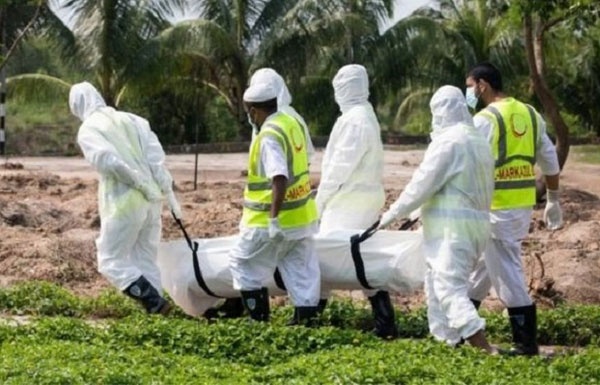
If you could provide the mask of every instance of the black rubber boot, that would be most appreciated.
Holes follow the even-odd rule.
[[[217,307],[207,309],[203,315],[205,318],[210,319],[224,318],[227,319],[238,318],[242,316],[244,312],[244,307],[243,302],[241,297],[236,298],[226,298],[223,304]]]
[[[506,353],[509,355],[522,355],[531,356],[539,354],[539,348],[537,342],[537,317],[535,304],[522,307],[508,308],[509,317],[513,336],[513,347]]]
[[[328,299],[326,298],[324,299],[320,299],[316,308],[316,313],[313,318],[315,318],[321,315],[325,309],[327,305]],[[292,319],[287,325],[290,326],[298,325],[298,321],[297,321],[299,316],[298,311],[298,307],[295,307],[294,312]]]
[[[159,313],[165,315],[170,311],[171,306],[158,292],[144,276],[141,276],[123,291],[125,294],[142,304],[148,314],[155,314]]]
[[[386,291],[379,291],[373,296],[369,297],[375,322],[375,328],[374,333],[381,338],[386,339],[394,339],[398,337],[398,329],[396,324],[395,313],[394,309],[392,305],[389,293]]]
[[[318,306],[308,306],[306,307],[295,307],[294,312],[293,319],[286,325],[290,326],[299,325],[303,325],[309,327],[317,327],[317,320],[319,313]]]
[[[317,311],[319,315],[323,313],[327,305],[328,301],[328,299],[326,298],[324,299],[320,299],[317,306]]]
[[[269,303],[268,288],[262,288],[257,290],[250,290],[246,291],[242,290],[241,293],[243,304],[253,320],[265,322],[269,321],[270,310],[269,307]]]

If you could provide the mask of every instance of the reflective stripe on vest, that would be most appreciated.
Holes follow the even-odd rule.
[[[279,141],[286,154],[287,166],[290,174],[293,169],[293,158],[292,151],[285,151],[286,148],[291,149],[291,145],[287,137],[281,128],[278,126],[269,122],[265,126],[266,128],[274,130],[279,135],[273,135],[269,132],[265,131],[264,135],[268,135]],[[246,185],[249,191],[259,191],[271,189],[272,185],[270,180],[259,182],[250,182]],[[290,175],[289,174],[288,185],[292,185],[298,179],[306,174],[309,174],[309,169],[297,175]],[[262,164],[259,162],[261,169],[257,171],[257,175],[264,176],[264,170],[262,170]],[[302,136],[305,138],[304,131]]]
[[[295,119],[283,113],[279,113],[261,127],[261,130],[253,142],[250,149],[248,171],[248,181],[244,194],[244,204],[242,220],[242,224],[247,227],[267,227],[272,200],[272,183],[265,174],[260,159],[260,146],[262,141],[267,136],[277,140],[285,154],[288,171],[288,178],[285,196],[281,206],[278,218],[282,228],[288,228],[305,226],[317,220],[318,216],[314,199],[311,193],[305,135],[302,128]],[[299,142],[295,140],[300,135]]]
[[[491,143],[495,158],[495,188],[491,206],[492,210],[508,209],[533,206],[535,202],[535,175],[534,166],[536,157],[538,129],[537,115],[532,107],[510,98],[489,106],[480,113],[491,118],[494,125],[494,135]]]

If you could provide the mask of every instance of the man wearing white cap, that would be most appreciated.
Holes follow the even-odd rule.
[[[282,76],[273,69],[265,67],[259,69],[254,72],[250,79],[250,86],[251,86],[257,83],[266,83],[271,85],[275,89],[277,96],[278,110],[287,114],[298,120],[304,131],[307,142],[307,148],[309,164],[315,152],[308,127],[304,119],[291,105],[292,97]]]
[[[265,67],[255,71],[251,77],[249,83],[250,86],[260,83],[268,84],[272,86],[277,95],[277,104],[278,110],[294,118],[299,122],[303,129],[306,140],[306,146],[309,165],[315,152],[308,127],[304,119],[291,105],[292,97],[288,89],[282,76],[273,69]],[[220,306],[209,309],[204,313],[205,317],[210,319],[215,318],[236,318],[241,316],[244,310],[243,303],[241,298],[227,298]],[[252,134],[252,138],[256,138],[258,128],[254,128]]]
[[[320,289],[320,272],[314,245],[313,235],[318,232],[318,216],[310,185],[306,139],[302,128],[295,118],[278,111],[276,90],[270,84],[258,83],[247,88],[243,97],[249,122],[258,133],[250,148],[248,167],[248,181],[244,193],[244,203],[239,240],[230,253],[230,265],[234,288],[240,291],[244,305],[253,320],[269,321],[269,296],[265,284],[277,266],[295,307],[293,324],[310,324],[316,315]]]

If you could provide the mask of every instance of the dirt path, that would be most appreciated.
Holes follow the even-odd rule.
[[[0,175],[15,174],[25,172],[50,173],[65,178],[96,179],[96,174],[92,167],[81,157],[12,157],[7,160],[11,164],[22,165],[23,169],[12,169],[0,168]],[[197,179],[199,183],[244,180],[242,173],[247,164],[247,153],[232,153],[230,154],[198,154],[198,170]],[[422,158],[423,150],[399,151],[400,147],[390,147],[397,149],[385,151],[385,181],[391,185],[408,179]],[[167,155],[166,165],[173,175],[176,183],[190,182],[194,180],[195,155]],[[323,152],[318,150],[312,162],[310,170],[312,174],[316,176],[320,175],[320,166]]]
[[[566,164],[561,175],[561,184],[567,186],[579,189],[596,195],[600,197],[600,165],[596,165],[588,164],[569,159]]]
[[[96,179],[96,173],[88,163],[81,157],[10,157],[7,162],[23,165],[23,169],[9,170],[1,167],[0,175],[28,172],[41,172],[50,173],[65,178]],[[199,183],[239,180],[243,181],[242,171],[246,169],[247,153],[232,153],[230,154],[199,154],[197,179]],[[423,150],[402,150],[402,147],[388,146],[385,155],[384,180],[387,188],[395,188],[403,186],[408,180],[422,159]],[[572,160],[573,155],[566,164],[561,177],[561,183],[566,186],[580,189],[600,196],[600,166],[587,164]],[[174,178],[177,183],[190,182],[194,180],[194,169],[195,159],[194,155],[168,155],[166,163]],[[323,153],[318,150],[311,164],[311,173],[316,179],[320,174],[320,166]]]

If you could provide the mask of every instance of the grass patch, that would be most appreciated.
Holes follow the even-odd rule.
[[[54,340],[38,341],[33,342],[22,339],[10,344],[3,344],[0,350],[3,357],[3,364],[0,368],[0,381],[4,384],[46,384],[50,385],[65,384],[113,384],[117,385],[162,384],[232,384],[244,378],[244,372],[249,372],[248,368],[233,362],[229,363],[213,360],[202,359],[196,356],[163,352],[159,349],[149,346],[110,345],[99,343],[90,344],[78,342]]]
[[[70,113],[66,100],[58,100],[54,102],[38,103],[8,102],[7,109],[6,149],[9,154],[22,156],[43,155],[75,155],[80,153],[76,143],[77,131],[81,122]]]
[[[78,297],[58,285],[40,282],[29,282],[0,290],[0,310],[5,314],[17,314],[29,316],[24,324],[0,323],[0,383],[9,384],[338,384],[598,384],[600,376],[600,306],[571,306],[539,311],[539,339],[541,344],[582,346],[586,349],[572,350],[551,359],[535,358],[488,357],[466,346],[456,349],[434,341],[428,335],[425,309],[396,313],[403,339],[383,342],[367,331],[373,326],[370,311],[363,303],[346,300],[332,301],[321,319],[324,326],[312,329],[284,326],[293,312],[290,306],[274,307],[271,323],[254,323],[245,318],[211,323],[190,318],[178,311],[168,317],[148,316],[131,300],[114,290],[109,290],[94,298]],[[487,334],[492,342],[506,344],[511,340],[508,320],[500,313],[483,312],[487,322]]]
[[[579,145],[575,146],[571,146],[570,150],[575,160],[580,162],[594,164],[600,164],[600,145]]]
[[[0,312],[9,315],[40,317],[69,317],[66,319],[102,319],[115,320],[115,330],[119,330],[120,319],[136,317],[143,321],[149,319],[141,308],[131,299],[114,289],[107,289],[95,297],[79,297],[59,285],[42,281],[31,281],[0,289]],[[600,306],[577,306],[561,306],[554,309],[538,311],[538,340],[542,345],[600,346]],[[358,333],[369,331],[374,327],[370,308],[364,303],[338,299],[330,302],[320,320],[324,328],[335,328],[341,332]],[[293,309],[289,305],[272,308],[272,321],[268,324],[256,324],[255,328],[261,331],[265,344],[283,349],[287,346],[293,346],[287,331],[298,329],[284,327],[292,315]],[[425,307],[411,312],[397,312],[396,316],[401,338],[423,339],[429,336]],[[483,311],[482,315],[486,320],[486,332],[493,342],[509,343],[512,336],[508,320],[502,313],[492,313]],[[240,320],[244,326],[246,319],[211,324],[195,320],[213,329],[211,333],[221,334],[225,344],[237,345],[237,341],[235,331]],[[160,329],[155,332],[161,335],[170,334],[169,322],[187,321],[191,318],[176,307],[169,317],[151,317],[154,323],[150,324]],[[334,343],[317,339],[308,343],[305,349],[319,348]],[[270,327],[282,327],[283,332],[274,332]],[[345,343],[348,336],[343,336]]]
[[[217,384],[489,384],[598,384],[600,349],[592,347],[577,353],[568,353],[548,360],[541,357],[528,358],[488,357],[468,347],[455,349],[427,338],[384,342],[368,334],[330,327],[315,329],[257,324],[242,319],[211,324],[191,320],[141,316],[132,316],[100,326],[76,319],[42,317],[27,325],[16,327],[0,326],[0,350],[3,360],[0,370],[0,381],[4,384]]]

